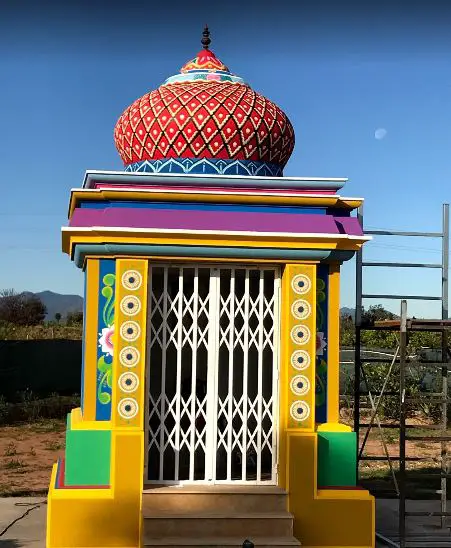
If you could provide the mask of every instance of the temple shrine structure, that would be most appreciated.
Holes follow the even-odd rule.
[[[81,188],[71,190],[68,226],[62,229],[63,250],[85,274],[85,288],[81,406],[68,415],[65,457],[53,466],[48,497],[47,548],[171,546],[242,546],[246,539],[249,546],[374,547],[375,509],[373,496],[356,485],[356,435],[339,418],[339,310],[340,268],[367,240],[353,211],[363,202],[360,198],[345,198],[340,193],[347,179],[284,177],[282,172],[295,147],[295,132],[285,112],[231,72],[210,50],[209,30],[205,28],[201,51],[176,74],[126,108],[115,126],[114,141],[125,166],[123,171],[87,171]]]

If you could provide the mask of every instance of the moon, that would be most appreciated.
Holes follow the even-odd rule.
[[[384,128],[379,128],[375,130],[374,136],[376,140],[381,140],[385,138],[387,134],[387,130]]]

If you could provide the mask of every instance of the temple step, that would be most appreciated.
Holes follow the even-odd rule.
[[[235,546],[241,546],[246,539],[251,540],[256,547],[300,546],[300,542],[293,537],[293,517],[287,510],[287,493],[278,487],[252,486],[212,486],[156,487],[143,492],[144,546],[211,546],[216,548]]]
[[[160,513],[173,512],[178,514],[206,512],[222,513],[231,511],[236,514],[254,512],[260,512],[262,505],[262,497],[264,497],[264,512],[285,512],[287,508],[287,493],[282,489],[275,486],[262,487],[248,486],[203,486],[195,487],[191,486],[175,487],[154,487],[143,492],[143,511],[150,513]]]

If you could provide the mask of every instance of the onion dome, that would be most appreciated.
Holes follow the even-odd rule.
[[[205,27],[202,42],[203,48],[194,59],[184,65],[179,74],[170,77],[157,89],[146,94],[126,109],[117,122],[114,133],[116,147],[125,165],[125,171],[161,173],[198,173],[240,175],[280,176],[293,150],[295,140],[293,128],[287,116],[277,105],[253,90],[239,77],[231,73],[209,48],[210,40],[209,29]]]

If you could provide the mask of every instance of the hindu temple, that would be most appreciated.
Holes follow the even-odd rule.
[[[339,420],[339,316],[340,268],[367,240],[354,213],[363,199],[342,197],[343,178],[284,177],[283,170],[295,147],[295,132],[285,112],[228,69],[210,49],[210,33],[205,28],[201,51],[176,74],[124,110],[114,129],[114,142],[124,164],[124,171],[87,171],[81,187],[71,191],[68,226],[62,229],[62,249],[85,275],[81,406],[68,415],[65,457],[54,464],[48,495],[47,548],[171,546],[246,546],[361,547],[374,547],[374,498],[356,483],[357,436]]]

